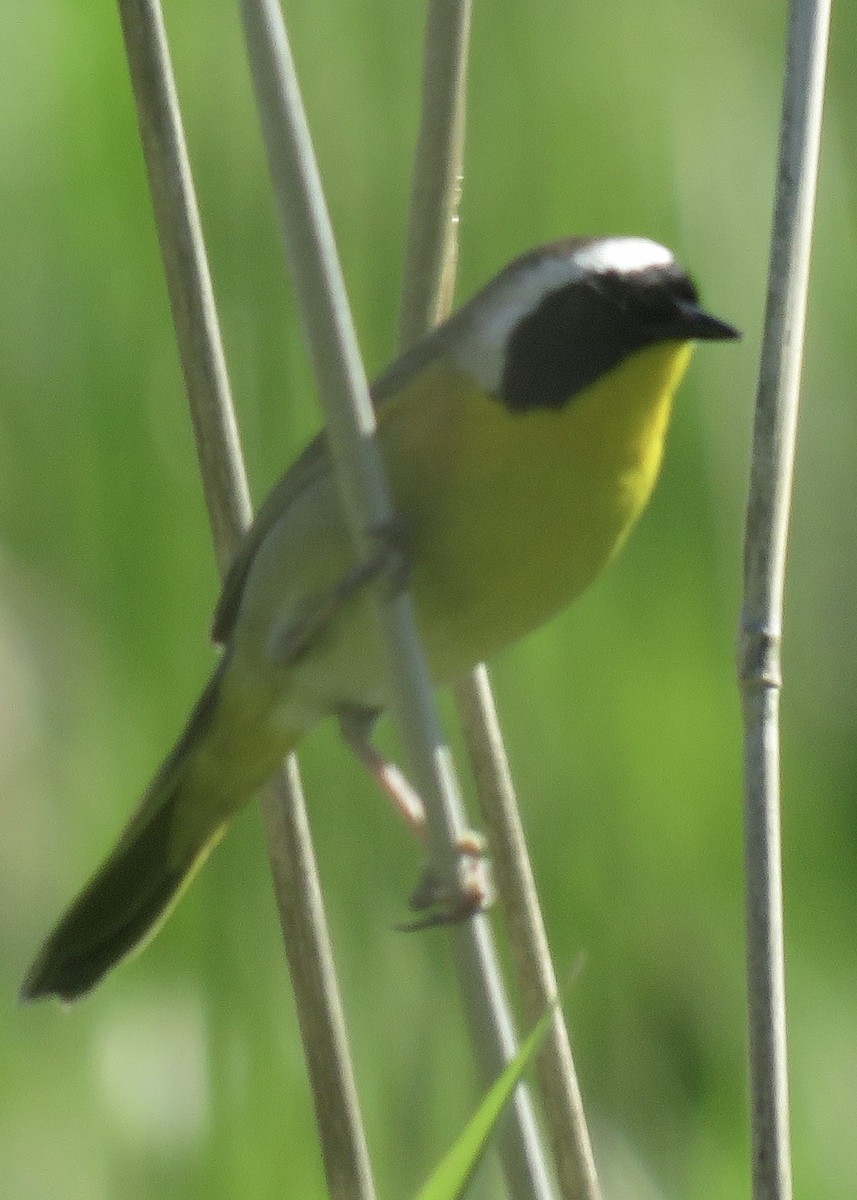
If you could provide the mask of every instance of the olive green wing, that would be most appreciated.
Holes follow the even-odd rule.
[[[307,446],[298,458],[294,461],[268,495],[245,534],[226,575],[212,621],[211,638],[217,644],[224,644],[231,636],[237,616],[245,583],[256,552],[273,525],[311,482],[330,468],[325,434],[320,432]]]
[[[215,643],[224,644],[230,637],[234,627],[246,580],[256,552],[274,523],[281,518],[296,498],[320,475],[331,469],[326,436],[323,432],[314,438],[288,469],[266,498],[247,532],[227,573],[213,618],[211,636]],[[380,423],[397,395],[406,387],[408,382],[442,352],[442,328],[424,339],[394,362],[373,384],[371,392]]]

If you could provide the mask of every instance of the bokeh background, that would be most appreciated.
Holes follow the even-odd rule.
[[[5,0],[0,41],[0,924],[0,1188],[1,1200],[321,1197],[324,1183],[255,807],[247,811],[155,943],[75,1010],[15,1007],[16,986],[41,936],[101,856],[179,728],[214,659],[206,634],[217,588],[115,11],[110,4]],[[475,10],[459,290],[464,298],[518,251],[569,232],[637,232],[666,241],[697,277],[709,308],[746,331],[743,344],[701,347],[680,398],[660,489],[623,558],[573,611],[501,658],[492,669],[559,971],[582,959],[567,1005],[607,1197],[703,1199],[747,1195],[739,704],[734,679],[743,508],[769,234],[784,42],[785,4],[617,0],[591,6],[544,0],[537,4],[480,3]],[[857,206],[853,144],[855,9],[835,8],[787,599],[784,714],[784,848],[795,1174],[798,1194],[824,1200],[852,1198],[857,1177],[857,913],[855,546]],[[444,932],[409,938],[392,932],[420,866],[414,848],[327,728],[301,754],[380,1195],[410,1196],[460,1127],[477,1096]],[[168,23],[250,475],[258,500],[319,422],[274,222],[234,3],[168,5]],[[418,99],[423,5],[393,1],[287,4],[296,54],[363,349],[371,373],[391,357]],[[500,1194],[489,1169],[476,1194]]]

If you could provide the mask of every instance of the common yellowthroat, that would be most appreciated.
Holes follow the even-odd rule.
[[[379,438],[395,508],[405,527],[415,612],[433,679],[443,685],[541,624],[580,594],[619,550],[652,493],[674,397],[696,340],[732,340],[738,331],[701,309],[693,283],[666,248],[645,238],[607,237],[566,240],[534,250],[512,263],[454,315],[392,364],[372,388],[379,418]],[[367,762],[373,755],[362,735],[388,700],[371,599],[364,589],[342,585],[356,567],[323,434],[291,465],[260,510],[228,574],[214,618],[213,637],[224,651],[183,732],[126,826],[115,848],[46,941],[22,984],[23,999],[55,994],[68,1002],[86,993],[158,924],[222,835],[230,819],[312,727],[335,714]]]

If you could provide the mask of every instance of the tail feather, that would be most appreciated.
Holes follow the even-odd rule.
[[[67,1002],[75,1001],[92,989],[106,973],[154,934],[223,832],[223,826],[213,832],[212,837],[188,863],[177,865],[169,861],[169,836],[174,804],[166,804],[134,839],[106,863],[65,914],[43,946],[21,986],[20,997],[24,1002],[54,995]]]
[[[212,810],[212,826],[190,846],[176,853],[176,818],[184,800],[194,756],[214,713],[220,674],[219,670],[201,697],[183,735],[146,794],[112,854],[74,902],[45,942],[23,983],[20,994],[23,1001],[54,995],[69,1003],[83,996],[113,967],[153,934],[225,831],[224,813]]]

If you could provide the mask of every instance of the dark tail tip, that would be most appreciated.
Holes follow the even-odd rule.
[[[225,659],[221,661],[191,715],[187,727],[154,780],[111,855],[70,907],[44,944],[24,980],[19,995],[22,1003],[54,995],[69,1004],[87,993],[115,966],[154,932],[223,831],[214,806],[210,830],[199,829],[199,842],[177,852],[175,819],[183,804],[187,806],[187,772],[215,711]]]
[[[78,897],[49,936],[23,981],[18,997],[23,1003],[55,995],[68,1004],[88,993],[110,969],[134,949],[159,922],[182,885],[189,868],[178,867],[171,860],[171,829],[174,804],[171,797],[136,831],[128,831],[108,860]]]

